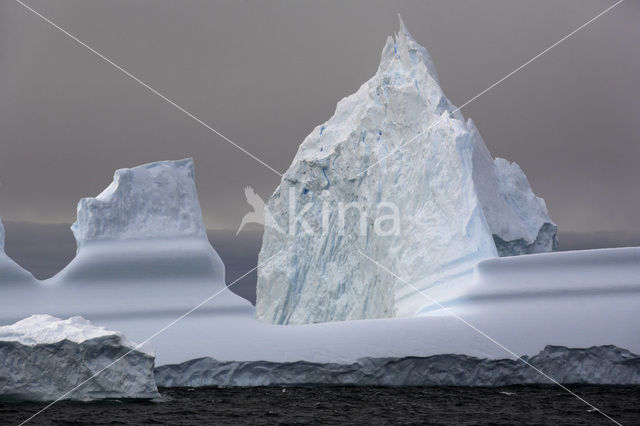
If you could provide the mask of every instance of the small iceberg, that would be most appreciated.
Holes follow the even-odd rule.
[[[127,340],[123,334],[96,326],[79,316],[64,320],[48,315],[33,315],[16,323],[0,328],[0,400],[19,401],[50,401],[65,399],[86,401],[104,399],[151,399],[159,397],[154,377],[154,355],[146,350],[136,348],[136,344]]]

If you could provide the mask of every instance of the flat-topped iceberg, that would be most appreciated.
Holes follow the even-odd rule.
[[[278,259],[259,268],[256,307],[259,320],[280,324],[296,324],[370,318],[414,316],[426,302],[420,292],[440,285],[452,290],[470,283],[473,267],[480,261],[493,257],[550,251],[557,248],[556,226],[549,217],[544,201],[535,196],[523,172],[517,164],[492,157],[472,121],[467,121],[445,96],[429,53],[415,41],[402,23],[395,40],[388,37],[376,74],[354,94],[340,101],[333,116],[306,137],[277,189],[268,202],[267,209],[279,224],[265,227],[260,263],[279,253]],[[361,251],[416,287],[406,286],[364,257]]]
[[[54,401],[59,398],[77,400],[116,399],[152,399],[159,396],[154,378],[154,355],[145,349],[136,348],[136,344],[127,340],[122,333],[95,326],[81,317],[74,317],[64,320],[48,315],[33,315],[14,324],[0,327],[0,400]],[[82,383],[112,363],[105,371],[78,387]]]

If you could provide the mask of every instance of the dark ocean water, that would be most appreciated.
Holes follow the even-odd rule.
[[[511,386],[500,388],[429,387],[386,388],[382,387],[297,387],[161,389],[162,399],[156,402],[128,402],[114,401],[94,403],[63,402],[56,404],[28,423],[35,425],[130,425],[259,424],[354,424],[375,425],[398,424],[589,424],[612,424],[609,420],[560,388],[552,386]],[[640,424],[640,387],[606,386],[570,386],[573,391],[624,425]],[[21,403],[17,404],[0,404],[0,425],[18,424],[42,408],[44,404]]]

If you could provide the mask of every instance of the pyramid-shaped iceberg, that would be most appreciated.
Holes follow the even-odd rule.
[[[354,94],[340,101],[333,116],[307,136],[267,205],[267,210],[279,223],[266,227],[260,257],[261,262],[278,255],[258,270],[257,315],[263,321],[284,324],[306,323],[370,318],[415,316],[431,301],[420,292],[445,295],[470,284],[473,268],[480,261],[488,258],[557,250],[556,226],[549,217],[544,200],[535,196],[519,165],[491,156],[472,120],[467,121],[445,96],[429,53],[413,39],[402,22],[395,39],[388,37],[377,73]],[[412,285],[408,286],[360,254],[366,254]]]

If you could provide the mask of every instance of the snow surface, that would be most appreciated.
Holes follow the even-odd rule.
[[[110,398],[135,398],[150,399],[159,397],[154,378],[154,355],[141,349],[132,350],[136,345],[125,338],[122,333],[95,326],[81,317],[74,317],[64,320],[48,315],[34,315],[11,325],[0,327],[0,399],[7,400],[49,401],[58,399],[91,400]],[[66,393],[129,351],[130,353],[98,376],[68,395]]]
[[[470,282],[474,266],[480,261],[498,256],[547,251],[557,248],[556,228],[548,215],[544,201],[534,195],[523,173],[517,165],[491,156],[473,122],[465,120],[443,93],[429,53],[415,41],[402,23],[395,40],[388,37],[377,73],[354,94],[340,101],[333,116],[306,137],[266,207],[285,232],[266,226],[260,258],[261,263],[278,253],[284,255],[258,269],[257,308],[258,319],[277,324],[297,324],[382,317],[412,317],[422,308],[424,301],[417,291],[400,283],[361,255],[358,250],[377,260],[386,260],[384,265],[422,290],[446,283]],[[383,222],[376,233],[376,219],[390,213],[384,202],[395,204],[399,214],[399,232],[386,234]],[[306,228],[299,221],[288,227],[286,222],[305,211]],[[340,211],[347,203],[354,203],[362,210],[352,209],[343,220]]]
[[[488,260],[478,265],[472,287],[451,298],[449,291],[443,295],[432,289],[427,293],[467,321],[519,355],[536,355],[547,345],[560,345],[572,348],[612,345],[640,354],[640,323],[636,320],[640,297],[640,248],[623,248],[541,254]],[[349,364],[361,359],[380,358],[425,357],[442,354],[462,354],[484,359],[512,358],[511,354],[436,305],[427,306],[418,318],[375,319],[288,326],[268,324],[254,318],[253,310],[246,301],[227,289],[208,303],[154,338],[150,343],[156,351],[158,365],[179,363],[198,358],[209,357],[221,361],[307,362]],[[113,280],[71,287],[61,283],[53,287],[44,282],[36,292],[4,291],[0,303],[0,324],[7,324],[34,312],[48,312],[60,317],[79,314],[94,322],[122,332],[136,341],[143,341],[215,292],[222,284],[213,280],[199,287],[197,280],[167,281],[154,277],[146,281]]]
[[[66,320],[64,320],[45,314],[33,315],[11,325],[0,327],[0,341],[14,341],[24,345],[30,346],[56,343],[66,339],[72,342],[81,343],[88,340],[111,335],[115,335],[121,338],[126,345],[133,348],[136,345],[127,341],[121,333],[115,331],[107,330],[106,328],[92,325],[89,321],[79,316],[72,317]]]

